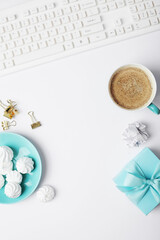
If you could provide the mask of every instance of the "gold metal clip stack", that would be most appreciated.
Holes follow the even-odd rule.
[[[12,122],[6,121],[2,121],[1,124],[4,131],[7,130],[12,126],[16,126],[16,122],[14,119]]]
[[[31,126],[33,130],[34,129],[40,126],[41,126],[41,125],[40,121],[37,121],[34,115],[34,113],[35,112],[32,111],[28,112],[29,117],[30,116],[32,122]]]
[[[16,103],[16,102],[11,100],[7,100],[7,102],[9,105],[8,106],[3,103],[1,102],[3,101],[0,101],[0,105],[5,111],[4,112],[4,116],[10,119],[12,119],[18,112],[19,111],[15,108],[17,104]]]

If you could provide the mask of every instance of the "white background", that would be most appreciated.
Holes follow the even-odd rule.
[[[124,111],[113,105],[108,95],[107,88],[109,77],[116,68],[124,64],[133,63],[140,63],[145,65],[154,73],[157,80],[158,90],[155,102],[160,107],[160,31],[151,34],[108,46],[34,68],[10,75],[0,79],[0,99],[4,101],[9,98],[17,101],[20,113],[16,118],[17,124],[13,131],[23,135],[33,142],[41,154],[43,165],[43,174],[40,185],[49,184],[55,187],[57,195],[52,202],[45,204],[38,202],[35,193],[27,199],[14,205],[0,205],[0,239],[7,240],[27,240],[31,239],[44,240],[131,240],[139,239],[146,240],[160,240],[160,206],[146,216],[127,199],[115,186],[112,179],[122,168],[133,157],[147,145],[160,159],[160,118],[147,109],[137,112],[130,112]],[[128,124],[136,121],[141,121],[147,125],[150,139],[142,148],[129,149],[122,140],[122,133]],[[34,110],[36,117],[42,122],[42,127],[32,130],[30,126],[30,120],[27,114],[28,110]],[[23,0],[0,0],[0,8],[5,7],[11,4],[23,2]],[[1,121],[3,112],[0,108]]]

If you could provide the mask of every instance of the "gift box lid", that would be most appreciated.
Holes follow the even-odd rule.
[[[150,180],[152,178],[153,174],[157,168],[157,166],[160,166],[160,161],[157,157],[149,148],[145,148],[132,160],[125,166],[122,170],[113,180],[119,189],[119,185],[121,189],[121,187],[125,186],[126,178],[127,178],[128,170],[132,165],[136,164],[140,170],[141,171],[143,172],[146,180]],[[126,196],[146,215],[152,211],[160,202],[156,199],[155,198],[152,187],[148,187],[146,190],[146,192],[141,200],[142,201],[136,202],[135,199],[131,199],[133,198],[134,191],[132,194],[132,198],[130,197],[131,195],[131,191],[129,191],[125,192]],[[159,172],[159,178],[160,176],[160,170]],[[134,173],[133,175],[135,176],[136,174]],[[140,188],[139,193],[141,190]],[[144,192],[144,187],[143,190]]]

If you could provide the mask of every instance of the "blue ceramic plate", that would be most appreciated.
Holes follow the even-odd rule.
[[[9,198],[4,194],[4,190],[5,184],[4,186],[0,191],[0,203],[9,204],[15,203],[20,201],[23,200],[31,195],[37,187],[39,183],[41,176],[42,172],[42,168],[41,159],[38,152],[32,143],[24,137],[20,135],[12,133],[0,133],[0,146],[7,146],[11,148],[13,150],[14,154],[13,162],[14,166],[13,168],[16,169],[16,162],[20,157],[27,156],[32,158],[34,162],[34,170],[29,174],[23,174],[23,179],[21,184],[22,190],[22,195],[19,197],[15,199]]]

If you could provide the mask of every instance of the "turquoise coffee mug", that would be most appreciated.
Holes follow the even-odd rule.
[[[140,64],[127,64],[129,65],[125,65],[119,68],[114,72],[110,78],[108,88],[110,96],[113,102],[118,106],[126,110],[131,111],[139,110],[143,109],[147,107],[153,112],[156,114],[160,114],[160,110],[153,102],[154,99],[157,91],[157,86],[156,81],[154,76],[150,70],[144,66]],[[138,68],[145,72],[145,73],[148,77],[150,81],[152,88],[152,93],[150,98],[142,107],[134,109],[128,109],[124,108],[116,103],[113,98],[111,93],[110,88],[111,82],[114,75],[121,70],[125,69],[126,68],[130,68],[128,67],[133,67]]]

